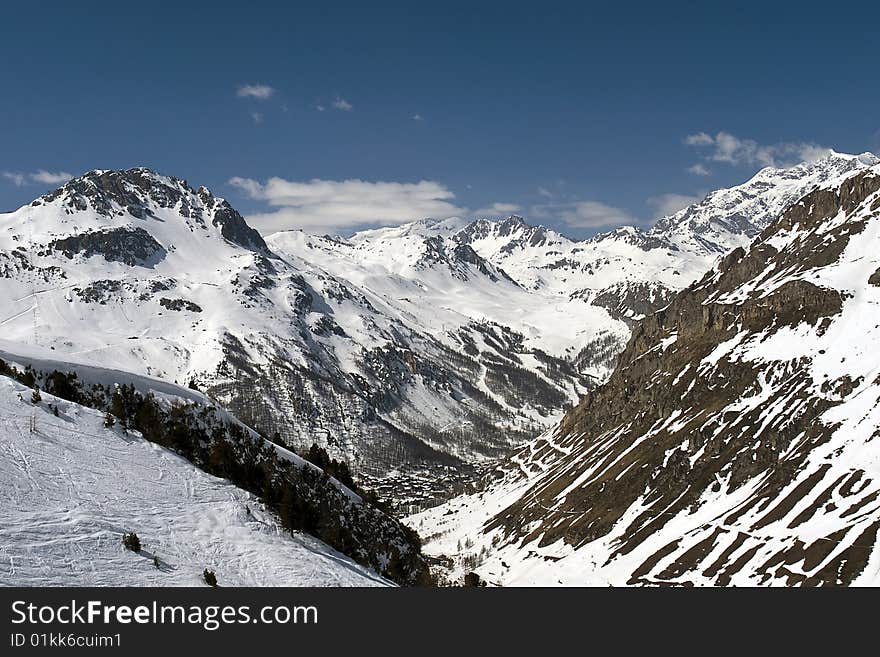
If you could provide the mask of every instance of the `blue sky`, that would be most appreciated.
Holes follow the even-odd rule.
[[[186,3],[113,3],[24,2],[0,21],[0,173],[0,209],[12,209],[53,187],[62,174],[143,165],[205,185],[227,198],[264,231],[288,227],[350,231],[362,224],[399,223],[413,215],[518,213],[577,237],[620,223],[650,223],[656,216],[710,190],[740,182],[766,164],[787,164],[830,147],[847,152],[880,151],[880,90],[876,33],[880,12],[872,2],[816,11],[801,3],[600,3],[365,3]]]

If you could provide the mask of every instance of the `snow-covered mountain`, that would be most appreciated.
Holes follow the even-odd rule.
[[[877,164],[880,160],[870,152],[857,156],[833,153],[824,158],[785,169],[767,167],[743,184],[709,193],[703,200],[659,220],[652,228],[622,227],[583,241],[571,240],[550,229],[530,226],[517,216],[501,222],[477,221],[461,229],[453,238],[472,247],[478,254],[503,270],[524,287],[546,295],[554,305],[570,314],[583,303],[605,309],[615,322],[606,321],[604,326],[571,337],[581,354],[577,361],[582,370],[604,381],[630,334],[620,322],[629,324],[666,305],[674,292],[684,288],[710,268],[721,254],[739,246],[745,246],[770,221],[814,187],[846,173]]]
[[[331,257],[335,273],[350,280],[349,262],[369,267],[375,281],[377,274],[402,276],[408,280],[418,276],[426,263],[437,261],[437,253],[469,247],[494,276],[509,277],[522,291],[500,290],[511,299],[501,305],[467,289],[454,295],[468,317],[485,318],[514,329],[529,343],[551,354],[574,358],[580,370],[594,380],[605,380],[630,334],[629,325],[667,304],[672,295],[703,275],[722,253],[747,244],[767,223],[813,188],[846,173],[875,165],[880,159],[868,152],[857,156],[833,153],[824,158],[785,169],[765,168],[740,186],[711,192],[703,200],[657,222],[650,230],[625,226],[587,240],[572,240],[551,229],[531,225],[516,215],[502,221],[481,219],[471,222],[458,219],[416,222],[400,227],[363,231],[347,239],[333,239],[321,244],[311,239],[289,237],[283,242],[270,240],[282,250],[290,250],[307,259]],[[440,305],[450,305],[445,297]]]
[[[425,583],[427,570],[413,533],[322,470],[280,446],[266,441],[201,393],[160,380],[96,366],[60,360],[50,351],[0,340],[0,483],[0,582],[9,585],[194,585],[203,582],[203,570],[213,570],[222,585],[376,585]],[[130,531],[138,536],[141,548],[126,551],[121,538]]]
[[[126,171],[92,171],[11,214],[0,215],[0,318],[4,338],[45,347],[71,358],[182,383],[194,382],[250,424],[296,448],[307,448],[315,441],[350,461],[358,472],[382,476],[405,464],[458,472],[473,462],[501,455],[556,418],[564,406],[574,403],[587,386],[570,361],[545,353],[505,325],[461,312],[453,299],[470,297],[473,306],[490,303],[501,309],[512,296],[529,297],[516,284],[465,246],[426,241],[407,276],[375,276],[368,263],[336,273],[334,260],[315,248],[308,261],[286,246],[297,240],[277,235],[270,247],[228,203],[202,188],[193,189],[184,181],[139,168]],[[298,237],[321,248],[332,240]]]
[[[790,169],[765,169],[741,186],[717,192],[646,231],[626,227],[580,242],[514,217],[504,221],[425,220],[398,227],[364,231],[347,238],[310,235],[296,230],[262,237],[227,202],[181,180],[140,168],[123,171],[92,171],[0,219],[0,329],[6,339],[42,346],[68,358],[200,387],[249,424],[299,450],[317,442],[399,500],[445,494],[470,478],[472,466],[500,457],[550,426],[594,384],[607,379],[637,320],[666,305],[674,294],[701,276],[725,249],[745,243],[773,216],[818,183],[876,162],[876,157],[838,155]]]
[[[854,155],[831,152],[828,156],[788,168],[765,167],[743,185],[711,192],[699,203],[689,206],[657,222],[648,233],[652,236],[667,241],[679,250],[719,254],[744,246],[782,212],[815,188],[826,184],[845,174],[880,164],[880,158],[870,152]]]
[[[457,498],[413,517],[410,523],[429,539],[427,551],[448,556],[454,574],[474,568],[489,582],[504,584],[847,585],[880,583],[880,355],[874,345],[880,337],[880,165],[817,179],[818,187],[792,202],[747,245],[730,251],[704,277],[673,297],[668,306],[638,322],[609,382],[589,393],[555,428],[527,445],[501,467],[483,492]],[[679,215],[694,218],[696,210]]]

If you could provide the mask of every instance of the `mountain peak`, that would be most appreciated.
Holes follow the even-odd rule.
[[[554,232],[540,225],[534,226],[530,224],[522,217],[518,215],[511,215],[504,220],[496,220],[483,218],[477,219],[466,226],[455,235],[454,239],[460,243],[471,244],[488,240],[495,242],[498,249],[508,251],[529,246],[540,246],[563,238]]]
[[[100,217],[108,218],[127,215],[139,220],[156,219],[162,211],[172,210],[185,219],[192,219],[201,224],[207,219],[220,228],[222,237],[247,249],[267,251],[267,247],[261,235],[246,223],[243,217],[225,200],[214,196],[204,185],[195,190],[185,180],[160,174],[144,166],[121,170],[93,169],[34,201],[31,205],[35,207],[57,203],[63,206],[67,215],[90,210]]]
[[[89,206],[99,214],[110,215],[120,207],[127,209],[132,215],[138,218],[151,214],[151,206],[172,207],[181,200],[185,194],[196,194],[185,181],[161,175],[145,167],[136,167],[125,170],[116,170],[94,169],[74,178],[37,201],[52,202],[59,198],[63,199],[66,205],[75,210],[86,210]]]
[[[870,151],[866,151],[859,154],[850,154],[838,152],[830,148],[828,155],[824,159],[837,159],[847,161],[857,161],[862,164],[868,166],[874,166],[880,163],[880,158],[874,153]]]
[[[516,226],[520,227],[531,228],[532,226],[526,222],[524,218],[518,215],[513,214],[499,223],[503,225]]]
[[[815,188],[835,184],[846,177],[880,163],[880,159],[868,151],[857,156],[829,151],[826,155],[816,160],[785,168],[766,167],[740,185],[710,192],[704,199],[657,221],[648,234],[677,244],[681,248],[703,252],[720,254],[738,246],[743,246],[790,206]]]

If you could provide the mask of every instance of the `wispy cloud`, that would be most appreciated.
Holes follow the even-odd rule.
[[[537,219],[562,222],[573,228],[604,228],[625,225],[638,225],[641,221],[624,209],[594,200],[574,200],[563,202],[553,202],[534,205],[529,208],[529,215]]]
[[[262,84],[248,84],[237,87],[237,96],[243,98],[253,98],[259,100],[267,100],[273,96],[275,92],[274,88],[268,85]]]
[[[476,210],[474,214],[479,217],[505,217],[521,210],[521,206],[517,204],[511,203],[496,202],[490,206]]]
[[[14,172],[5,171],[1,173],[4,178],[12,182],[15,186],[20,187],[26,185],[28,182],[28,178],[27,174],[25,174]]]
[[[562,220],[570,226],[580,228],[595,228],[634,224],[639,223],[637,219],[623,209],[596,201],[588,200],[575,202],[572,208],[562,212],[560,216]]]
[[[423,118],[421,114],[417,113],[412,116],[412,120],[417,121],[423,121]]]
[[[454,193],[441,183],[425,180],[415,183],[378,181],[374,182],[357,179],[292,181],[277,177],[270,178],[264,183],[249,178],[235,177],[228,182],[252,199],[263,201],[276,210],[248,215],[248,221],[266,233],[299,228],[311,231],[329,232],[367,225],[397,225],[424,218],[442,219],[466,214],[467,210],[454,205]]]
[[[0,175],[14,184],[15,186],[20,187],[31,184],[41,184],[54,185],[63,183],[73,178],[72,174],[62,171],[56,172],[52,172],[42,169],[29,173],[4,171]]]
[[[343,111],[350,111],[353,109],[353,105],[349,102],[343,98],[337,97],[332,104],[335,109]]]
[[[251,117],[255,124],[261,124],[263,120],[263,114],[259,112],[251,112]]]
[[[713,135],[703,132],[694,133],[685,137],[684,143],[702,151],[704,160],[736,165],[783,167],[789,167],[805,161],[811,162],[830,154],[830,149],[812,142],[780,142],[772,144],[761,144],[751,139],[743,139],[727,132],[721,131]],[[699,164],[688,170],[699,175],[704,175],[698,171],[709,170],[705,168],[694,170]]]
[[[697,163],[687,168],[688,172],[694,175],[701,176],[710,176],[712,173],[710,169],[701,163]]]
[[[50,172],[42,169],[28,175],[34,182],[46,184],[58,184],[63,183],[73,178],[73,175],[67,172],[62,171],[58,172]]]
[[[684,140],[684,144],[691,146],[706,146],[714,144],[714,138],[705,132],[699,132],[694,134],[686,136]]]
[[[650,198],[645,201],[648,206],[652,208],[652,214],[650,219],[643,218],[623,208],[599,201],[579,199],[569,201],[560,200],[529,206],[528,217],[548,222],[561,222],[572,228],[585,229],[608,229],[623,226],[647,227],[653,224],[655,219],[672,214],[687,206],[700,201],[705,195],[701,192],[694,195],[673,193],[661,194]]]

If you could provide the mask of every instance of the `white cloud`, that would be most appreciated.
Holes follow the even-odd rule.
[[[272,97],[276,90],[272,87],[264,84],[250,84],[239,86],[237,90],[237,96],[244,98],[253,98],[259,100],[266,100]]]
[[[417,113],[412,116],[412,120],[417,121],[422,121],[423,119],[423,117],[418,113]]]
[[[701,176],[709,176],[713,173],[706,166],[700,163],[697,163],[692,166],[687,168],[688,172],[694,175]]]
[[[248,221],[265,233],[299,228],[310,230],[329,232],[367,225],[397,225],[424,218],[442,219],[466,214],[467,210],[453,204],[454,194],[445,186],[437,182],[424,180],[417,183],[373,182],[356,179],[338,181],[315,179],[307,181],[290,181],[275,176],[264,183],[248,178],[234,177],[228,182],[250,198],[263,201],[277,210],[249,215]]]
[[[693,146],[704,146],[713,144],[715,139],[705,132],[699,132],[685,137],[684,142],[686,145]]]
[[[559,217],[570,226],[580,228],[595,228],[636,224],[640,222],[623,209],[595,201],[578,201],[561,210]]]
[[[332,104],[334,108],[343,111],[349,111],[353,109],[353,105],[351,103],[344,99],[337,97],[335,101]]]
[[[66,182],[74,176],[67,172],[62,171],[58,172],[51,172],[41,169],[36,172],[29,174],[31,179],[35,182],[46,184],[58,184]]]
[[[266,200],[264,189],[264,186],[257,181],[253,179],[238,177],[233,177],[227,183],[231,185],[243,192],[245,196],[254,199]]]
[[[263,117],[262,113],[258,112],[251,112],[251,117],[255,124],[259,124],[263,122]]]
[[[699,195],[689,195],[672,193],[668,193],[652,197],[647,200],[648,205],[653,207],[658,218],[670,215],[692,204],[699,202],[704,197]]]
[[[702,131],[685,137],[684,143],[695,148],[712,148],[705,156],[706,160],[726,163],[733,165],[755,165],[777,167],[789,167],[804,161],[812,162],[829,154],[830,149],[811,142],[781,142],[767,145],[763,145],[751,139],[742,139],[721,130],[714,137]]]
[[[496,202],[490,206],[476,210],[473,214],[479,217],[498,217],[503,216],[505,217],[521,210],[521,206],[511,203]]]
[[[548,189],[544,187],[539,186],[537,190],[538,194],[547,198],[553,198],[554,194]]]
[[[41,184],[54,185],[63,183],[73,178],[72,174],[63,171],[55,172],[51,172],[40,168],[39,170],[31,173],[12,172],[6,171],[2,172],[3,178],[11,181],[14,185],[19,187],[36,183]]]
[[[326,109],[327,108],[323,105],[319,103],[314,107],[320,112],[324,112]]]

